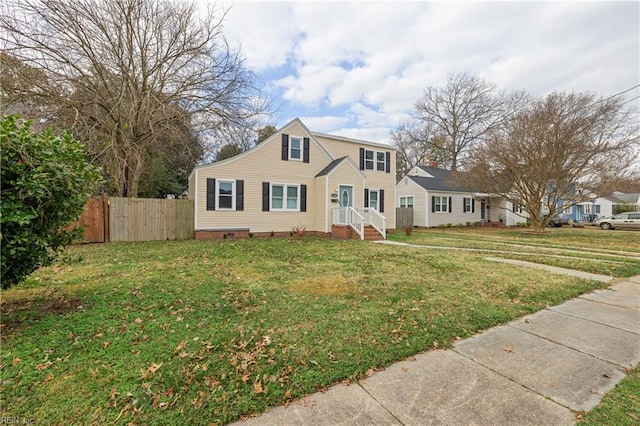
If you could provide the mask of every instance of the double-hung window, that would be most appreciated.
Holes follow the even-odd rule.
[[[211,211],[220,210],[231,210],[244,211],[244,180],[223,179],[211,178],[206,178],[206,209]]]
[[[377,153],[376,151],[376,170],[379,171],[386,171],[386,153],[382,151],[378,151]]]
[[[414,204],[414,197],[412,196],[408,196],[404,197],[400,197],[400,207],[403,208],[413,208]]]
[[[216,182],[217,186],[216,191],[216,208],[219,210],[235,210],[235,181],[227,181],[219,179]]]
[[[369,189],[368,197],[369,197],[368,203],[368,207],[373,208],[377,210],[379,210],[379,190],[377,190]]]
[[[300,211],[300,197],[299,195],[300,185],[284,184],[271,184],[271,201],[270,210]]]
[[[463,199],[463,213],[467,213],[472,212],[474,211],[473,200],[473,198],[465,197]]]
[[[374,170],[374,151],[370,150],[365,150],[365,155],[364,162],[365,170]]]
[[[297,137],[289,136],[289,160],[297,160],[302,161],[303,157],[303,146],[301,138]]]
[[[444,196],[434,196],[433,198],[434,202],[433,209],[434,212],[439,212],[443,213],[445,212],[449,212],[449,198]]]

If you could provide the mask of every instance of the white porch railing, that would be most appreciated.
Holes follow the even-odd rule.
[[[384,239],[386,239],[386,218],[375,209],[373,208],[362,208],[357,211],[365,218],[365,224],[371,225],[375,229],[379,232]]]
[[[356,231],[356,232],[360,237],[360,239],[364,239],[364,234],[365,218],[354,209],[351,207],[333,207],[333,224],[340,225],[345,225],[349,226]]]

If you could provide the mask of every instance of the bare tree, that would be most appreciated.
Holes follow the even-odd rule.
[[[456,170],[463,165],[468,151],[488,133],[491,129],[499,124],[506,113],[518,107],[522,100],[522,96],[518,94],[507,95],[503,93],[497,93],[496,86],[477,77],[466,73],[451,74],[445,87],[428,87],[421,98],[415,104],[415,115],[417,122],[417,126],[445,139],[422,139],[427,146],[433,141],[440,144],[431,148],[446,155],[441,162],[442,166],[451,170]]]
[[[541,233],[552,218],[566,208],[591,199],[595,196],[610,194],[617,179],[627,177],[631,167],[637,159],[639,145],[638,112],[626,109],[619,98],[599,98],[592,94],[552,93],[508,117],[500,127],[493,128],[485,141],[473,150],[473,154],[470,158],[469,178],[484,187],[485,191],[521,205],[528,214],[535,229]]]
[[[2,7],[0,17],[0,39],[6,52],[45,75],[47,85],[33,84],[21,87],[32,92],[29,99],[39,98],[49,105],[49,122],[71,127],[76,135],[88,144],[95,159],[99,161],[119,195],[136,197],[153,147],[175,134],[185,134],[180,127],[186,122],[194,133],[214,132],[223,127],[240,126],[269,108],[252,84],[253,76],[244,68],[242,56],[230,48],[221,32],[225,11],[218,12],[212,9],[203,14],[195,3],[167,0],[7,0]]]
[[[448,152],[445,148],[446,141],[445,137],[434,133],[433,128],[428,123],[422,124],[415,121],[409,121],[402,124],[397,128],[393,130],[391,136],[397,151],[396,161],[397,165],[396,170],[396,180],[400,180],[404,176],[416,165],[424,165],[431,161],[436,161],[446,169],[450,158]]]

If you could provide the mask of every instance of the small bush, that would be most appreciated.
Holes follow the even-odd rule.
[[[88,162],[82,145],[67,132],[57,136],[50,131],[36,134],[30,131],[30,122],[21,120],[18,116],[7,116],[0,121],[1,171],[1,211],[0,215],[1,235],[1,288],[5,289],[19,283],[40,267],[50,264],[63,247],[82,236],[81,228],[70,230],[69,226],[78,220],[83,211],[88,198],[102,180],[99,170]]]
[[[293,228],[291,233],[292,237],[294,234],[299,238],[303,237],[305,233],[306,229],[305,226],[299,223],[299,224],[294,227]]]
[[[249,238],[253,238],[254,236],[255,235],[251,232],[248,233]]]
[[[404,228],[405,234],[406,236],[410,236],[412,234],[413,228],[412,226],[408,226]]]
[[[472,222],[468,221],[466,223],[467,228],[468,227],[472,226]]]
[[[447,223],[446,226],[448,228],[452,227],[454,225],[451,223]]]

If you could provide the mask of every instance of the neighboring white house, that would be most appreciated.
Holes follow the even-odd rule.
[[[489,194],[470,190],[460,183],[454,176],[459,173],[437,168],[437,164],[432,162],[429,167],[425,166],[416,166],[396,184],[396,205],[401,208],[413,208],[414,216],[413,220],[414,226],[423,227],[435,227],[443,225],[464,225],[477,222],[495,222],[510,226],[526,222],[526,215],[519,206],[505,200],[490,196]]]

